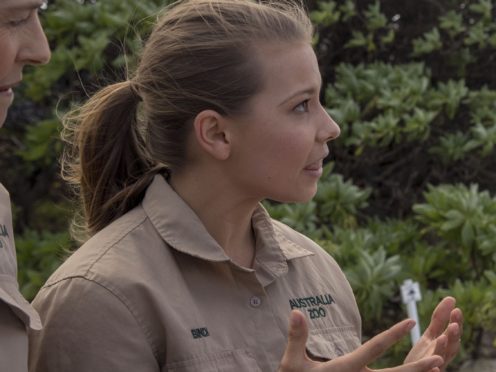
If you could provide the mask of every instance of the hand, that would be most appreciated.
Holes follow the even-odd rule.
[[[292,310],[290,317],[290,325],[288,343],[279,368],[277,372],[371,372],[367,365],[376,359],[412,329],[415,323],[413,320],[405,320],[397,324],[373,338],[354,351],[350,353],[327,362],[319,362],[311,360],[306,353],[306,343],[308,336],[308,328],[304,315],[296,310]],[[432,371],[438,372],[440,367],[443,363],[442,357],[435,355],[430,355],[419,359],[413,362],[392,368],[377,370],[384,372],[423,372]]]
[[[446,367],[453,359],[459,351],[462,332],[463,320],[463,316],[462,312],[459,308],[455,308],[456,300],[452,297],[445,297],[437,306],[433,312],[430,324],[420,339],[412,348],[405,360],[405,363],[410,363],[424,357],[434,355],[439,355],[444,359],[444,363],[440,368],[441,371],[445,371]]]

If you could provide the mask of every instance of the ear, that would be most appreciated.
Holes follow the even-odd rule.
[[[194,126],[195,138],[202,149],[218,160],[225,160],[229,157],[231,150],[231,146],[230,137],[226,127],[227,121],[224,117],[214,110],[203,110],[194,118]]]

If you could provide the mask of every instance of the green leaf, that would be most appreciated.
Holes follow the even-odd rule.
[[[318,25],[327,27],[331,26],[336,23],[339,22],[341,14],[340,10],[338,10],[337,5],[335,1],[319,1],[317,10],[311,12],[310,17],[312,21]]]
[[[385,15],[381,12],[380,7],[380,2],[377,0],[374,4],[369,5],[368,9],[364,13],[366,20],[367,29],[373,32],[382,28],[386,27],[387,23],[387,19]]]
[[[440,33],[436,27],[429,32],[424,33],[423,37],[419,38],[413,40],[413,56],[420,56],[425,54],[429,54],[437,50],[441,49],[443,45],[442,43]]]
[[[446,30],[452,38],[464,32],[466,27],[463,24],[463,19],[462,15],[452,10],[451,10],[439,18],[440,24],[440,28]]]

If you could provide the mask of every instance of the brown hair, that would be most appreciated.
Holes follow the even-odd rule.
[[[138,67],[132,79],[108,86],[92,97],[87,103],[68,114],[64,119],[64,138],[68,144],[62,162],[62,176],[75,186],[81,200],[84,224],[80,226],[90,234],[95,233],[138,204],[142,199],[145,191],[155,174],[165,169],[172,172],[183,165],[186,139],[191,129],[191,122],[198,113],[206,109],[214,109],[224,116],[241,113],[247,100],[263,88],[263,79],[255,57],[257,43],[311,41],[312,26],[301,4],[287,1],[258,2],[247,0],[187,0],[178,2],[164,9],[144,48]]]

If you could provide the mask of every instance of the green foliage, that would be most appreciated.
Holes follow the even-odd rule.
[[[139,2],[128,0],[99,1],[91,4],[82,5],[73,0],[59,0],[50,6],[50,11],[45,14],[43,20],[48,39],[57,42],[52,54],[52,62],[45,66],[33,70],[28,79],[37,82],[28,86],[27,95],[35,100],[41,100],[55,83],[62,77],[74,71],[78,73],[85,71],[95,74],[108,67],[119,69],[126,67],[126,63],[133,65],[142,43],[140,38],[149,31],[155,19],[152,15],[158,12],[160,8],[164,5],[162,1],[153,1]]]
[[[361,306],[362,313],[367,314],[367,321],[379,321],[382,315],[383,307],[383,303],[393,295],[396,290],[396,284],[395,280],[401,271],[400,257],[396,255],[386,258],[386,252],[381,246],[371,254],[364,250],[360,251],[358,261],[354,266],[345,272],[348,279],[354,290],[357,301]]]
[[[373,3],[368,4],[367,8],[359,13],[356,3],[352,0],[338,1],[319,1],[317,9],[311,12],[311,20],[319,27],[327,27],[345,25],[350,22],[359,22],[361,25],[360,29],[351,29],[351,36],[345,44],[345,48],[353,49],[362,48],[366,49],[369,53],[374,53],[380,50],[394,42],[396,33],[394,25],[381,10],[381,2],[377,0]]]
[[[388,243],[381,240],[379,234],[369,229],[352,230],[340,228],[335,228],[329,240],[320,242],[323,248],[327,250],[342,266],[355,294],[361,312],[366,315],[363,320],[365,329],[373,329],[375,324],[380,320],[385,308],[384,304],[395,292],[401,276],[402,266],[400,256],[386,253]]]
[[[353,66],[349,65],[339,65],[336,69],[336,82],[326,88],[326,100],[331,116],[342,125],[342,135],[345,145],[356,147],[355,155],[360,155],[366,146],[371,147],[385,147],[395,143],[400,143],[405,141],[424,140],[429,136],[430,127],[443,107],[448,104],[452,111],[460,97],[443,85],[437,90],[431,87],[429,73],[422,64],[413,64],[394,66],[382,63],[373,64]],[[437,101],[432,100],[430,95],[436,97]]]
[[[319,184],[318,191],[314,199],[318,209],[318,213],[320,220],[329,224],[345,227],[352,228],[356,226],[357,222],[355,217],[359,211],[367,206],[367,200],[370,194],[370,190],[366,188],[362,189],[355,185],[349,180],[345,182],[341,175],[331,173],[332,169],[332,162],[325,166],[321,180]]]
[[[450,10],[438,17],[438,25],[427,31],[421,36],[412,41],[413,48],[412,56],[416,57],[420,57],[436,53],[443,54],[451,60],[450,64],[457,65],[457,72],[465,73],[467,65],[476,61],[477,57],[478,51],[496,47],[496,27],[494,23],[493,8],[493,0],[480,0],[469,5]]]
[[[60,122],[56,119],[48,119],[28,127],[25,136],[22,149],[18,150],[18,155],[25,161],[32,164],[35,163],[41,166],[48,166],[56,163],[62,149],[62,145],[59,139],[58,133],[60,132],[61,128]]]
[[[313,22],[320,25],[326,26],[330,26],[339,21],[341,16],[341,12],[337,9],[337,5],[334,1],[326,2],[321,1],[319,4],[319,9],[312,12],[310,16]],[[353,8],[354,10],[354,6],[352,3]]]
[[[465,270],[460,276],[469,279],[479,279],[485,270],[493,269],[496,262],[496,198],[490,196],[488,192],[479,192],[476,184],[469,187],[462,185],[442,185],[435,188],[431,186],[425,194],[426,203],[413,206],[418,220],[424,223],[426,232],[431,232],[443,240],[444,244],[459,261],[462,267],[471,268],[471,270]]]
[[[437,28],[430,31],[425,33],[422,38],[415,39],[413,42],[413,56],[419,56],[425,54],[431,53],[442,48],[443,44],[442,43],[440,34]]]
[[[59,233],[53,233],[47,232],[39,233],[28,229],[22,236],[16,236],[17,259],[19,268],[18,278],[22,294],[29,300],[32,300],[40,288],[45,282],[49,276],[60,264],[71,246],[69,235],[67,232]]]
[[[426,142],[430,138],[431,131],[444,125],[448,126],[466,105],[472,107],[470,125],[469,131],[441,134],[437,142],[430,146],[429,152],[437,156],[446,164],[466,158],[470,154],[487,157],[493,154],[496,143],[496,128],[495,91],[484,88],[479,91],[469,91],[464,80],[441,82],[436,86],[432,83],[430,74],[423,64],[393,65],[381,63],[354,66],[342,64],[336,67],[336,82],[326,88],[326,101],[330,115],[342,126],[342,140],[346,146],[354,146],[356,156],[361,155],[366,148],[376,147],[385,148],[391,145],[416,141]]]
[[[462,15],[453,10],[451,10],[444,15],[439,17],[439,24],[440,28],[444,30],[448,33],[451,38],[455,37],[467,29],[463,23],[463,19]]]

